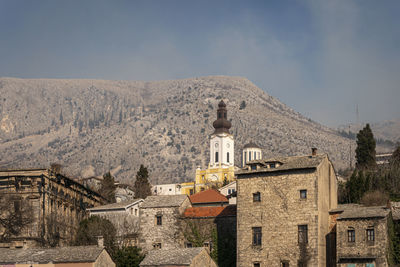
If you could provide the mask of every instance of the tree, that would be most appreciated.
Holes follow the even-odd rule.
[[[375,147],[376,149],[376,143],[371,129],[369,124],[365,124],[367,125],[361,130],[359,132],[357,135],[357,139],[356,158],[357,161],[356,164],[357,169],[370,169],[376,166],[375,156],[376,154]]]
[[[100,191],[103,197],[110,203],[114,203],[116,202],[115,197],[115,189],[116,191],[115,181],[110,172],[107,172],[103,177],[103,181],[102,179]]]
[[[20,235],[23,230],[28,227],[33,221],[33,215],[32,208],[29,201],[21,198],[19,196],[1,193],[0,196],[0,230],[1,228],[0,236],[0,240],[7,240],[12,237]]]
[[[100,236],[104,238],[104,245],[108,252],[112,255],[116,248],[115,242],[116,238],[116,230],[112,223],[108,220],[97,216],[92,216],[87,219],[82,220],[79,224],[78,230],[76,235],[74,245],[97,245],[97,240]]]
[[[134,188],[135,198],[140,198],[144,199],[148,196],[151,195],[151,187],[149,182],[148,179],[149,174],[148,173],[148,169],[142,165],[140,165],[140,168],[136,175],[136,180],[134,184]]]
[[[141,253],[141,249],[136,247],[130,246],[126,247],[124,247],[117,249],[113,256],[113,260],[115,261],[117,267],[138,267],[140,263],[144,258],[145,256]]]

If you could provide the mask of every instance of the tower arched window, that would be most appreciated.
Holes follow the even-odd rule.
[[[218,158],[219,154],[218,156],[218,152],[219,151],[215,152],[215,162],[219,162],[219,156]]]
[[[229,152],[227,152],[227,161],[229,164]]]
[[[257,159],[256,152],[254,152],[254,160],[256,160]]]

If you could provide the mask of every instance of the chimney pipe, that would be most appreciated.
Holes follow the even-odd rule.
[[[317,154],[317,148],[313,147],[312,150],[312,156],[316,156]]]
[[[98,247],[104,248],[104,240],[103,236],[97,236],[97,243]]]

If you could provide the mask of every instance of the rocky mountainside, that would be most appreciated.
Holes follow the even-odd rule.
[[[153,183],[166,183],[193,180],[197,165],[204,167],[208,164],[209,152],[209,135],[213,132],[212,123],[216,118],[217,103],[223,98],[228,107],[228,117],[232,122],[231,132],[235,139],[235,164],[240,166],[240,151],[245,144],[252,141],[263,147],[264,157],[296,155],[310,153],[312,147],[317,147],[321,153],[328,153],[338,169],[347,166],[350,140],[341,136],[334,130],[323,126],[304,117],[269,95],[246,79],[238,77],[215,76],[177,80],[152,82],[130,81],[29,79],[0,78],[0,168],[19,168],[46,167],[53,163],[61,163],[67,175],[88,177],[95,175],[101,175],[110,170],[120,181],[132,183],[140,164],[148,165]]]

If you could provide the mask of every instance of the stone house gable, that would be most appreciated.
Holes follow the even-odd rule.
[[[167,267],[168,266],[179,266],[202,267],[217,267],[217,266],[208,253],[205,248],[197,247],[199,248],[190,248],[168,249],[163,249],[150,251],[146,256],[144,260],[140,264],[140,266],[152,267],[161,266]]]
[[[191,207],[190,199],[185,195],[163,195],[159,196],[148,196],[140,207],[140,217],[139,246],[145,251],[149,251],[155,249],[170,249],[181,248],[184,246],[179,222],[179,218],[184,212],[186,208]]]
[[[388,266],[387,255],[389,245],[388,228],[388,224],[390,209],[385,207],[378,206],[372,207],[367,207],[356,204],[341,205],[330,213],[338,214],[336,218],[337,261],[339,266],[347,266],[347,264],[356,264],[356,266],[364,266],[367,264],[373,264],[373,266]]]
[[[326,236],[329,232],[329,210],[337,207],[336,182],[336,176],[332,165],[327,155],[312,155],[308,156],[279,158],[254,161],[237,173],[237,241],[237,266],[252,266],[256,263],[262,266],[296,266],[304,262],[309,266],[326,266]]]

